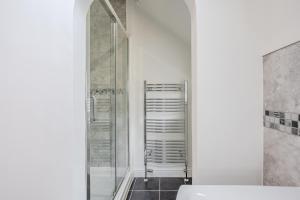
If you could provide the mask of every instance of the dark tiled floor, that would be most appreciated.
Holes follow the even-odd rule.
[[[135,181],[134,185],[133,190],[159,190],[159,178],[149,178],[147,182],[146,181],[145,183],[143,178],[136,178]]]
[[[160,200],[176,200],[177,192],[178,191],[160,191]]]
[[[130,200],[150,200],[159,199],[159,191],[132,191],[132,196],[131,194]]]
[[[130,190],[127,197],[127,200],[176,200],[176,198],[177,192],[180,186],[184,184],[184,179],[182,178],[164,178],[157,177],[153,178],[149,178],[148,182],[144,182],[144,178],[135,178],[130,188]],[[191,184],[192,183],[192,179],[190,177],[189,181],[190,180],[187,184]]]

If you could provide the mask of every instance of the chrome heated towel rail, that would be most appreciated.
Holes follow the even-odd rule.
[[[188,106],[187,81],[177,84],[160,84],[148,83],[144,80],[144,156],[145,176],[144,180],[148,182],[148,173],[153,171],[153,169],[149,169],[149,164],[153,164],[157,167],[176,166],[183,166],[183,171],[185,174],[185,181],[188,181],[187,175],[188,157]]]

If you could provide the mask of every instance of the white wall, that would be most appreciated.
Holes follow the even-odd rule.
[[[196,127],[197,133],[193,132],[193,137],[196,141],[193,146],[195,154],[193,158],[193,167],[194,183],[199,184],[262,184],[262,159],[263,154],[262,121],[263,110],[262,99],[262,55],[268,53],[300,39],[300,27],[298,26],[300,2],[296,0],[282,0],[246,1],[234,0],[226,1],[216,0],[210,1],[202,0],[197,2],[197,45],[196,49],[198,57],[196,61],[197,65],[197,112]]]
[[[85,79],[86,57],[85,53],[86,45],[86,16],[91,0],[42,1],[28,0],[18,0],[16,1],[0,1],[0,8],[0,88],[1,92],[0,105],[0,157],[1,161],[0,168],[0,199],[16,200],[21,199],[65,200],[69,199],[76,200],[86,199],[85,138]]]
[[[260,44],[259,51],[260,49],[260,55],[264,55],[279,49],[295,42],[300,41],[300,28],[299,24],[300,14],[300,1],[296,0],[266,0],[262,1],[256,0],[250,2],[250,12],[254,13],[255,22],[257,26],[256,30],[259,32]],[[261,69],[263,66],[261,62]],[[267,141],[266,140],[265,145]],[[289,170],[285,169],[287,171]],[[266,180],[263,181],[266,182]]]
[[[261,38],[260,47],[260,51],[262,55],[266,54],[290,44],[296,42],[300,40],[300,28],[299,24],[300,14],[299,10],[300,8],[300,0],[265,0],[263,1],[255,0],[250,3],[250,11],[254,13],[254,18],[258,27],[257,26],[257,31],[261,33],[260,38]]]
[[[72,125],[73,129],[72,142],[72,167],[73,165],[72,172],[72,200],[81,200],[86,199],[87,186],[86,181],[86,121],[85,114],[86,80],[86,64],[90,61],[88,61],[87,57],[88,41],[89,39],[86,34],[88,34],[87,18],[87,14],[90,6],[93,0],[75,0],[74,11],[73,15],[74,17],[73,25],[74,25],[73,29],[74,37],[73,41],[74,49],[74,53],[73,58],[74,62],[73,66],[74,70],[73,77],[74,101],[74,113],[73,117],[74,121]]]
[[[191,51],[188,43],[163,26],[154,19],[143,11],[134,1],[128,1],[128,24],[127,24],[130,36],[130,86],[131,90],[130,109],[130,120],[131,118],[130,128],[132,136],[131,140],[133,157],[133,170],[137,171],[136,175],[143,175],[142,171],[144,170],[144,141],[143,136],[144,132],[143,89],[143,81],[147,80],[151,82],[162,82],[166,83],[179,82],[185,80],[189,80],[190,74],[190,67],[191,63],[190,56]],[[172,175],[172,172],[164,174],[168,176]]]
[[[74,0],[59,1],[55,0],[50,1],[19,0],[15,1],[0,1],[0,22],[1,26],[0,37],[0,87],[1,91],[0,106],[0,132],[1,136],[0,145],[0,156],[1,160],[0,169],[0,199],[7,199],[11,200],[24,199],[64,200],[68,199],[77,200],[85,199],[86,195],[85,154],[85,89],[85,34],[86,30],[85,21],[87,10],[91,0],[76,0],[76,6]]]
[[[73,169],[72,156],[73,118],[74,95],[73,88],[73,18],[74,0],[59,1],[61,0],[44,1],[26,0],[28,1],[16,0],[18,1],[0,1],[0,22],[1,26],[0,37],[0,89],[1,93],[0,104],[0,125],[1,129],[0,152],[1,163],[0,168],[0,199],[28,199],[61,200],[72,199],[73,186],[72,167]]]
[[[262,77],[261,58],[258,52],[258,43],[255,36],[255,28],[252,23],[252,17],[247,11],[246,1],[236,0],[225,1],[219,0],[199,0],[197,3],[197,67],[197,129],[194,146],[193,169],[194,184],[257,184],[261,183],[262,168]]]

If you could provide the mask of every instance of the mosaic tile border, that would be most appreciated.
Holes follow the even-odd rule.
[[[279,131],[295,135],[300,136],[300,114],[288,112],[281,112],[275,111],[265,110],[264,115],[264,126],[267,128],[276,129],[274,130],[279,130]]]

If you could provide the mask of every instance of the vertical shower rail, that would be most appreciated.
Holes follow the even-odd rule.
[[[188,82],[184,81],[183,83],[175,84],[148,83],[144,80],[144,165],[145,169],[144,180],[146,183],[148,180],[148,173],[153,172],[153,169],[149,169],[147,164],[151,163],[157,166],[163,166],[165,167],[170,165],[175,166],[179,165],[184,167],[183,171],[185,174],[184,182],[188,182],[188,114]]]

